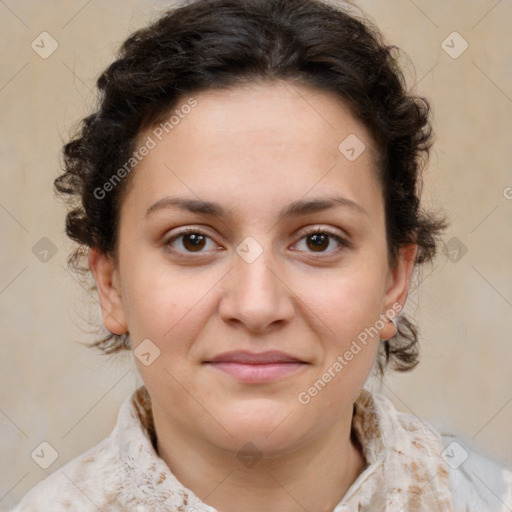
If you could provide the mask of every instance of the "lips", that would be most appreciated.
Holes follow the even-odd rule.
[[[270,351],[257,353],[245,351],[238,351],[219,354],[213,358],[203,362],[215,370],[219,371],[232,377],[241,382],[248,383],[266,383],[282,379],[296,372],[305,367],[308,363],[294,356],[278,351]]]
[[[297,358],[279,351],[268,351],[259,353],[255,353],[246,351],[238,351],[234,352],[229,352],[218,355],[206,362],[209,363],[217,363],[222,362],[246,364],[251,364],[255,365],[260,364],[285,363],[300,363],[304,362]]]

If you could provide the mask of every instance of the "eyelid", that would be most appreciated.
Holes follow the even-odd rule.
[[[294,245],[294,246],[298,244],[302,239],[310,235],[317,234],[323,234],[327,235],[336,240],[341,247],[346,248],[351,248],[352,244],[349,239],[348,235],[344,235],[339,233],[335,231],[331,228],[320,226],[316,226],[314,227],[304,228],[304,230],[300,232],[298,241]],[[315,252],[308,253],[314,257],[322,258],[324,254],[325,256],[334,254],[339,252],[340,248],[329,251],[315,253]]]
[[[183,236],[191,233],[195,234],[199,234],[211,240],[218,245],[215,241],[213,236],[212,236],[205,230],[201,227],[188,226],[181,229],[175,233],[165,236],[163,240],[163,245],[168,248],[171,244],[171,243]],[[190,255],[195,254],[191,252],[189,253],[175,250],[173,247],[171,251],[180,254],[186,254]],[[205,254],[205,251],[197,253],[197,257],[198,256]]]
[[[337,238],[343,239],[344,241],[348,243],[348,234],[344,234],[337,231],[330,227],[319,225],[313,227],[309,226],[300,231],[299,234],[301,238],[307,235],[318,233],[327,234]]]
[[[298,244],[301,240],[307,236],[318,233],[327,235],[334,239],[343,247],[350,248],[352,245],[347,236],[342,235],[330,228],[329,228],[318,225],[313,227],[307,227],[300,231],[297,235],[300,238],[292,245],[294,246]],[[173,242],[182,236],[193,233],[194,234],[199,234],[208,238],[218,245],[213,236],[209,236],[211,235],[201,227],[188,226],[169,236],[165,237],[163,245],[167,247]],[[321,258],[324,255],[330,255],[338,252],[340,248],[331,251],[315,253],[311,251],[310,255]],[[204,251],[198,253],[177,251],[173,248],[171,251],[179,254],[196,255],[192,257],[199,257],[208,253]]]

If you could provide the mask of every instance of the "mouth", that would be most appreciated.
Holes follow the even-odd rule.
[[[260,353],[256,353],[244,351],[221,353],[210,360],[204,361],[204,363],[214,369],[230,376],[241,382],[248,383],[266,383],[276,381],[291,375],[311,364],[293,356],[277,351],[269,351]]]

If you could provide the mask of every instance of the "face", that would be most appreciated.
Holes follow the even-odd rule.
[[[93,249],[89,261],[98,285],[105,325],[114,333],[129,332],[133,348],[147,355],[135,361],[152,399],[156,425],[199,443],[236,451],[249,441],[265,453],[282,453],[319,438],[352,416],[352,406],[374,363],[379,340],[393,336],[394,326],[381,315],[398,311],[405,301],[415,247],[402,250],[397,265],[389,266],[382,192],[374,166],[374,149],[369,134],[335,95],[283,82],[240,86],[231,91],[205,91],[192,96],[197,103],[167,133],[157,126],[140,134],[137,147],[154,145],[135,167],[121,205],[117,262]],[[341,144],[349,136],[358,138],[366,147],[357,158]],[[358,143],[354,155],[363,147]]]

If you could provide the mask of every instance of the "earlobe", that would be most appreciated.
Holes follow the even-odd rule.
[[[397,333],[397,328],[395,320],[399,313],[404,308],[407,298],[411,279],[414,268],[418,246],[414,243],[400,248],[399,253],[395,267],[390,271],[390,275],[384,301],[384,309],[383,313],[390,312],[396,313],[394,317],[387,323],[381,331],[380,336],[381,340],[387,340],[393,337]]]
[[[96,282],[103,320],[104,325],[111,333],[119,335],[126,333],[128,330],[121,296],[117,270],[114,259],[100,251],[96,246],[89,249],[89,266]]]

